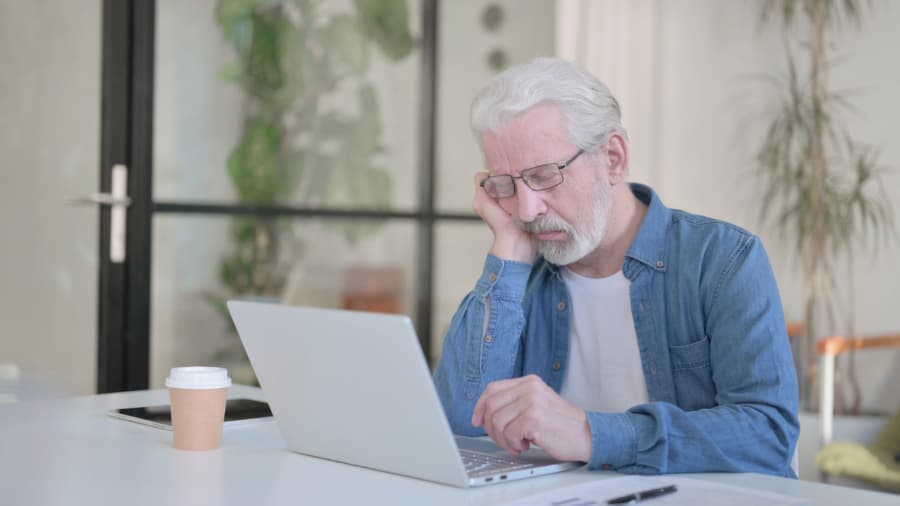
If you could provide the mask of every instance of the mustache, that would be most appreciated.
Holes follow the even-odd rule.
[[[570,234],[575,231],[572,226],[560,218],[552,216],[546,216],[534,220],[530,222],[526,222],[516,219],[515,222],[522,230],[532,234],[536,233],[562,231]]]

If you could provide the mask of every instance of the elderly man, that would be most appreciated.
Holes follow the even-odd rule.
[[[483,148],[488,171],[476,174],[474,207],[495,236],[480,279],[454,316],[434,378],[452,429],[461,435],[487,435],[516,456],[534,444],[561,460],[580,460],[592,467],[631,473],[756,472],[795,477],[790,464],[798,435],[798,388],[779,294],[770,264],[759,238],[734,225],[666,207],[650,187],[626,182],[630,153],[617,102],[602,83],[572,64],[554,58],[540,58],[497,75],[475,98],[471,121]]]

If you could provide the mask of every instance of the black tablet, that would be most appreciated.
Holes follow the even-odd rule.
[[[267,403],[250,399],[240,398],[227,400],[225,414],[225,426],[228,427],[254,421],[272,419],[272,413]],[[109,412],[110,416],[169,430],[171,430],[171,418],[170,405],[147,406],[120,409]]]

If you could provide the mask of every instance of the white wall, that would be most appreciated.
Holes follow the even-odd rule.
[[[773,73],[784,67],[778,30],[756,31],[758,1],[683,0],[675,2],[636,0],[630,2],[565,0],[559,3],[561,19],[567,16],[582,20],[582,31],[566,37],[562,30],[557,43],[562,55],[583,63],[622,97],[625,126],[630,132],[634,153],[631,179],[651,183],[667,205],[733,222],[759,234],[766,245],[779,283],[788,320],[803,318],[803,287],[798,265],[792,260],[789,245],[779,240],[772,228],[757,221],[759,192],[754,185],[751,161],[762,131],[763,86],[747,77],[760,72]],[[896,27],[900,21],[900,4],[876,2],[877,15],[866,20],[864,33],[845,36],[841,42],[843,62],[832,71],[832,87],[858,90],[854,100],[861,116],[847,120],[857,139],[881,146],[884,165],[897,168],[883,179],[891,201],[900,203],[900,143],[895,132],[900,105],[896,92],[900,83],[900,62],[894,49],[900,42]],[[893,293],[900,279],[900,241],[893,240],[874,259],[861,252],[854,261],[856,280],[856,328],[860,333],[900,332],[900,316]],[[894,386],[900,379],[900,353],[860,354],[865,409],[894,410],[900,403],[900,393]],[[838,293],[846,293],[846,275],[840,274]],[[896,222],[900,223],[900,206],[895,205]]]
[[[0,363],[16,362],[24,374],[17,392],[20,398],[39,397],[64,393],[85,394],[95,390],[96,347],[97,213],[93,208],[73,208],[63,205],[66,196],[83,196],[96,191],[99,172],[100,61],[100,1],[63,2],[42,0],[25,2],[0,1],[0,197],[0,281]]]
[[[527,61],[535,57],[553,55],[556,28],[554,3],[543,0],[463,0],[439,2],[438,80],[436,154],[436,207],[443,212],[472,213],[474,173],[485,169],[483,156],[471,131],[469,120],[470,104],[476,93],[497,71],[490,68],[487,62],[489,52],[494,49],[506,51],[510,65]],[[462,298],[474,287],[492,241],[490,230],[481,223],[445,223],[436,228],[434,301],[432,358],[439,358],[444,336],[454,313]],[[491,3],[501,6],[505,18],[496,31],[485,30],[481,23],[483,12]]]

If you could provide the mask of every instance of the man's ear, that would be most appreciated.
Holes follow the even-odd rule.
[[[629,158],[628,145],[626,140],[621,134],[614,132],[610,136],[601,155],[606,157],[609,180],[611,185],[615,185],[626,181]]]

